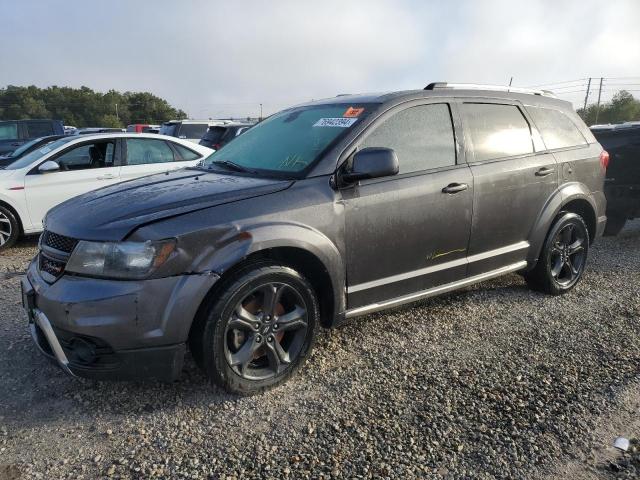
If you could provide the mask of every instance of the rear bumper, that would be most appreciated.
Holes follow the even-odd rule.
[[[190,326],[202,300],[218,278],[216,275],[189,275],[142,281],[119,281],[63,276],[51,284],[45,282],[38,271],[37,262],[32,262],[22,282],[23,304],[29,318],[29,326],[34,341],[41,352],[71,375],[95,379],[116,379],[127,380],[152,378],[171,380],[178,377],[182,368]]]

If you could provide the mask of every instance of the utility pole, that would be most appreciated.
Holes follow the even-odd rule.
[[[119,120],[118,109],[118,105],[119,104],[115,103],[115,110],[117,119]]]
[[[603,77],[601,77],[600,81],[598,94],[597,107],[595,121],[596,125],[598,123],[598,119],[600,106],[601,102],[601,95],[603,84]]]
[[[592,78],[590,77],[589,76],[588,82],[587,89],[584,102],[583,113],[587,113],[586,112],[587,103],[590,91],[591,82]]]
[[[262,121],[263,113],[263,105],[264,104],[260,103],[260,115],[259,119],[260,123]]]

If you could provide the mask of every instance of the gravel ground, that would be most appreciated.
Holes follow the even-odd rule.
[[[102,383],[70,379],[40,356],[31,343],[20,306],[18,277],[0,275],[0,478],[481,478],[596,478],[635,477],[640,467],[620,457],[617,470],[596,449],[611,444],[617,434],[604,426],[637,416],[640,399],[638,384],[640,368],[640,221],[632,222],[619,237],[603,239],[593,247],[586,277],[572,293],[556,298],[530,292],[519,275],[511,275],[403,309],[361,318],[342,328],[321,334],[313,356],[297,377],[284,386],[257,397],[235,398],[211,387],[190,360],[180,380],[174,383]],[[36,248],[32,239],[0,256],[0,272],[23,269]],[[627,435],[640,436],[637,424],[626,423]]]

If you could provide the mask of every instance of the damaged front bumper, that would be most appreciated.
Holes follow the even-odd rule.
[[[32,337],[42,353],[71,375],[97,379],[138,379],[153,378],[173,381],[181,372],[190,327],[201,303],[219,277],[212,273],[183,275],[142,281],[120,281],[63,275],[51,284],[45,281],[39,271],[38,262],[33,261],[22,281],[23,305],[28,316]]]

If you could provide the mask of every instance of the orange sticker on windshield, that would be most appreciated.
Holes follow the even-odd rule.
[[[346,118],[352,118],[357,117],[364,112],[364,108],[358,108],[350,107],[344,112],[343,117]]]

